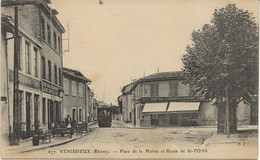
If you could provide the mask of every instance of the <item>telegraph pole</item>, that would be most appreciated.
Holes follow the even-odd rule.
[[[14,33],[14,68],[13,75],[14,73],[13,82],[13,144],[18,145],[19,145],[20,134],[19,109],[19,71],[19,50],[18,46],[19,48],[18,42],[19,44],[18,29],[18,6],[15,6],[14,9],[15,14]]]

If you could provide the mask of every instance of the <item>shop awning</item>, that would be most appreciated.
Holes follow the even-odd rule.
[[[200,102],[170,102],[169,107],[167,111],[170,112],[185,112],[194,111],[198,111],[199,109]]]
[[[144,108],[142,112],[144,113],[151,112],[165,112],[167,107],[167,103],[146,103],[144,106]]]

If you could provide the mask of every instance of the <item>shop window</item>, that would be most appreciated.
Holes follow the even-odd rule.
[[[46,98],[43,98],[42,101],[42,120],[43,124],[46,124]]]

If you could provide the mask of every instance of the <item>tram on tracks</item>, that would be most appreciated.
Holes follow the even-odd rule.
[[[111,127],[112,119],[112,107],[110,106],[105,105],[103,106],[98,106],[97,113],[98,126],[101,128],[102,127]]]

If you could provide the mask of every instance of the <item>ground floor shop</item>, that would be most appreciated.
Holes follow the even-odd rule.
[[[204,102],[171,102],[149,103],[141,103],[135,104],[135,107],[133,111],[134,115],[133,125],[140,127],[147,127],[156,126],[160,127],[183,126],[208,126],[217,125],[217,118],[218,112],[216,106],[214,106],[212,102],[202,101]],[[240,103],[237,108],[237,114],[238,124],[250,124],[250,106]]]

